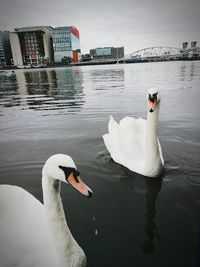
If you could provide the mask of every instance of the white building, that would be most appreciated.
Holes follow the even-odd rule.
[[[12,53],[13,57],[13,61],[14,65],[18,66],[31,65],[36,65],[44,63],[51,63],[53,59],[52,33],[53,28],[49,26],[35,26],[37,27],[32,27],[16,28],[14,32],[10,32],[10,40]]]

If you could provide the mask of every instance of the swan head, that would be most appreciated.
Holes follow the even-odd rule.
[[[82,181],[80,177],[80,173],[77,169],[75,164],[73,160],[70,156],[63,154],[55,154],[48,159],[45,164],[42,172],[44,177],[46,177],[51,178],[55,180],[59,180],[65,183],[69,184],[73,187],[83,195],[87,197],[91,197],[93,193],[91,189]]]
[[[161,98],[160,99],[160,94],[159,90],[154,88],[150,88],[148,91],[147,97],[148,105],[148,111],[151,113],[158,109],[159,109],[160,102]]]

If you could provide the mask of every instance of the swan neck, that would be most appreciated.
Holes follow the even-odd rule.
[[[158,119],[159,111],[157,108],[153,113],[148,112],[147,119],[147,123],[146,140],[146,149],[147,153],[146,156],[147,160],[153,160],[159,153],[158,141],[157,136],[157,123]]]
[[[159,111],[157,108],[153,113],[148,112],[147,117],[147,134],[146,139],[147,137],[147,143],[149,144],[157,142],[157,123],[158,119]]]
[[[75,240],[72,235],[66,222],[65,215],[60,195],[61,183],[59,180],[56,180],[43,175],[42,180],[43,196],[44,206],[47,218],[50,233],[52,237],[52,242],[54,243],[58,258],[58,262],[60,263],[59,267],[63,267],[66,266],[66,262],[70,262],[72,255],[76,250],[80,250],[80,248]]]
[[[159,112],[159,110],[158,109],[153,112],[152,113],[148,112],[147,119],[146,141],[145,161],[145,167],[148,171],[148,176],[153,177],[157,177],[159,173],[161,173],[163,166],[160,153],[159,143],[157,135],[157,124]]]

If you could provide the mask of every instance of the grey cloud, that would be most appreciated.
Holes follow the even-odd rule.
[[[156,0],[152,1],[146,0],[109,0],[111,1],[103,0],[99,1],[95,0],[83,0],[72,1],[60,0],[54,1],[42,0],[1,0],[0,13],[0,22],[1,30],[6,29],[10,30],[15,27],[37,25],[48,25],[52,26],[71,25],[75,25],[80,31],[82,52],[86,53],[91,48],[99,46],[111,46],[124,45],[127,52],[135,51],[136,49],[155,45],[180,46],[182,41],[194,39],[198,39],[200,35],[200,15],[199,17],[200,4],[200,0]]]

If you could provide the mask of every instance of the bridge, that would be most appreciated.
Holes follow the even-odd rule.
[[[150,47],[138,50],[125,56],[124,58],[115,58],[103,57],[100,59],[93,59],[83,62],[84,61],[70,64],[73,65],[92,65],[107,64],[126,63],[147,62],[161,61],[176,60],[187,60],[200,59],[200,47],[199,47],[184,49],[172,47],[162,47],[158,46],[160,47]]]
[[[150,48],[141,49],[134,52],[125,56],[125,60],[137,60],[137,61],[141,60],[145,60],[162,59],[173,59],[180,58],[182,55],[183,50],[179,48],[169,47],[148,47]]]

